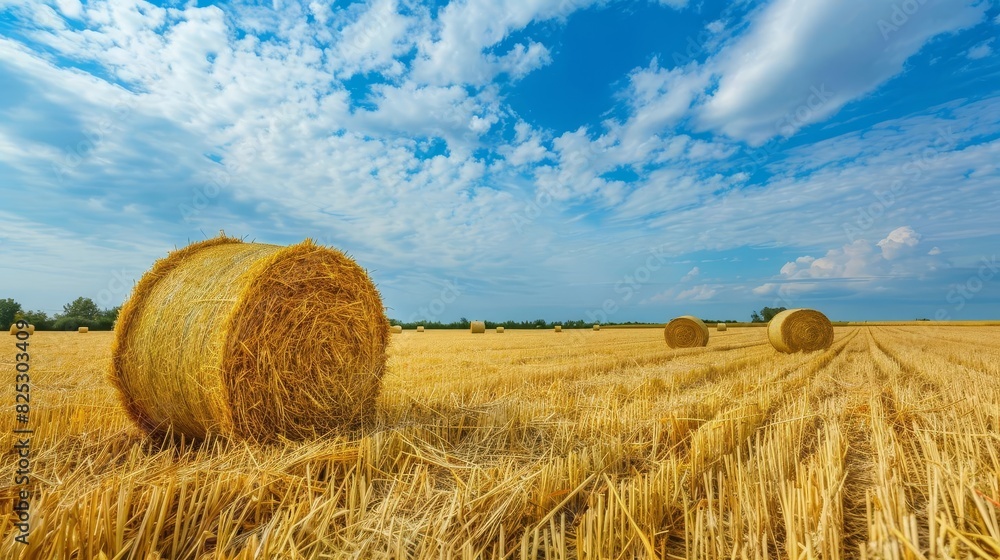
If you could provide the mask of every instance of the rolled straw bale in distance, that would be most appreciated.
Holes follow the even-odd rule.
[[[485,333],[485,322],[481,321],[472,321],[470,324],[470,332],[474,334]]]
[[[391,332],[395,334],[399,334],[403,332],[403,330],[402,326],[396,325],[395,325],[391,327]]]
[[[556,325],[554,328],[554,332],[561,332],[562,330],[562,326],[560,325]]]
[[[717,323],[716,327],[718,332],[722,332],[727,331],[728,328],[726,323]]]
[[[89,333],[89,327],[83,326],[79,327],[78,328],[78,333]]]
[[[503,326],[499,326],[497,327],[496,328],[496,332],[501,334],[505,332],[505,328]]]
[[[15,335],[22,330],[26,332],[30,335],[33,335],[35,331],[35,326],[30,324],[26,328],[20,329],[16,326],[16,322],[10,326],[10,334]]]
[[[834,333],[832,324],[824,314],[816,310],[800,308],[782,311],[773,317],[768,324],[768,338],[772,346],[779,351],[786,353],[792,353],[802,351],[813,351],[829,348],[833,341]]]
[[[692,316],[681,316],[671,320],[665,327],[664,332],[664,336],[667,344],[673,348],[681,348],[702,347],[706,346],[709,338],[709,332],[707,327],[703,321],[696,317]]]
[[[599,331],[601,328],[602,327],[598,324],[594,324],[592,328],[593,328],[594,331]]]
[[[424,326],[417,326],[416,329],[417,332],[424,332],[425,328]]]
[[[380,295],[363,268],[341,252],[309,241],[287,247],[247,242],[224,236],[194,244],[170,253],[141,278],[130,298],[121,309],[113,345],[111,379],[129,416],[143,429],[154,434],[171,430],[197,439],[216,432],[235,439],[271,440],[280,436],[301,439],[354,427],[373,415],[385,367],[389,327]]]

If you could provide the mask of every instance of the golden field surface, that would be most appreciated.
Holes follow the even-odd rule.
[[[420,558],[424,559],[807,558],[931,559],[1000,558],[1000,326],[839,326],[831,349],[810,354],[778,354],[767,342],[766,329],[736,328],[712,333],[707,348],[673,350],[665,345],[661,329],[604,329],[600,331],[414,332],[393,335],[376,423],[362,430],[320,440],[264,446],[218,440],[196,446],[151,440],[130,425],[106,377],[113,333],[37,333],[31,337],[31,527],[29,547],[15,542],[14,363],[14,336],[0,355],[5,381],[0,429],[1,558]]]

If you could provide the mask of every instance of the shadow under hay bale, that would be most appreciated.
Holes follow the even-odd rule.
[[[707,345],[709,337],[709,331],[705,323],[698,318],[693,316],[681,316],[671,320],[664,328],[664,337],[668,345],[673,348],[680,348],[703,347]]]
[[[810,309],[789,309],[781,312],[774,316],[768,324],[768,338],[771,344],[776,350],[786,353],[792,353],[802,351],[814,351],[829,348],[832,344],[834,336],[833,326],[827,317],[821,312]]]
[[[378,292],[365,271],[344,253],[307,242],[287,247],[253,243],[222,237],[187,246],[160,260],[142,278],[120,312],[112,352],[111,379],[129,416],[144,430],[153,434],[171,431],[201,440],[213,432],[239,439],[270,440],[282,437],[301,439],[354,427],[373,416],[385,366],[390,327]]]

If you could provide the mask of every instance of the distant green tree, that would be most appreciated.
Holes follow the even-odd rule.
[[[21,305],[10,297],[5,299],[0,299],[0,328],[5,329],[9,328],[11,324],[15,322],[17,314],[22,311]]]
[[[754,311],[751,314],[751,322],[756,323],[768,323],[775,315],[787,309],[784,307],[778,307],[774,308],[770,307],[763,307],[760,312]]]
[[[73,317],[95,321],[100,318],[101,310],[91,298],[80,297],[72,302],[63,306],[63,313],[57,316],[58,318]]]
[[[43,311],[28,311],[23,313],[23,317],[29,324],[34,325],[36,330],[49,330],[52,328],[53,320]]]

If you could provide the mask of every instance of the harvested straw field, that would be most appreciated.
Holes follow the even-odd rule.
[[[810,353],[781,354],[771,346],[765,329],[732,327],[714,334],[706,347],[672,349],[664,344],[662,328],[571,330],[554,339],[544,331],[508,330],[505,336],[468,337],[466,331],[428,330],[424,336],[392,337],[375,417],[370,425],[327,437],[256,445],[216,438],[200,444],[150,436],[134,427],[108,379],[113,333],[37,333],[30,338],[32,385],[32,500],[29,558],[420,558],[596,559],[633,558],[996,559],[1000,548],[1000,327],[836,326],[831,347]],[[1,557],[10,558],[22,546],[12,541],[14,492],[7,481],[0,488]],[[0,445],[10,451],[15,443],[13,414],[0,415]],[[4,482],[15,478],[14,455],[8,451],[0,469]],[[2,367],[13,373],[13,354],[5,355]]]

